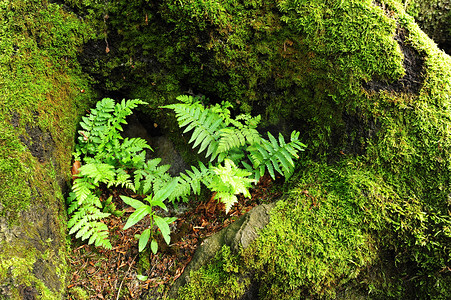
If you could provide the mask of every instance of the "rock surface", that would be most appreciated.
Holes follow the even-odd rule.
[[[229,226],[205,240],[197,250],[188,266],[185,268],[184,273],[180,276],[172,287],[169,297],[176,298],[178,288],[190,281],[190,272],[195,271],[208,263],[220,250],[224,245],[229,246],[236,254],[241,248],[246,249],[258,236],[258,232],[266,226],[270,220],[270,210],[275,207],[275,203],[263,204],[256,207],[241,217]]]

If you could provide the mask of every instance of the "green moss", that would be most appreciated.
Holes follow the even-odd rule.
[[[451,36],[451,7],[448,0],[412,0],[406,2],[406,12],[413,16],[423,30],[437,43],[449,43]]]
[[[451,87],[450,58],[440,51],[404,11],[405,1],[392,0],[298,1],[161,1],[157,4],[144,0],[131,3],[121,0],[105,2],[66,0],[98,29],[95,62],[86,69],[104,92],[120,92],[150,102],[150,110],[171,101],[176,94],[186,92],[207,94],[212,101],[233,100],[237,109],[263,114],[266,125],[282,121],[279,129],[296,125],[300,129],[305,129],[305,141],[309,145],[306,162],[301,166],[294,188],[274,213],[274,221],[251,250],[237,264],[244,270],[252,270],[263,281],[261,297],[279,297],[288,288],[287,297],[309,296],[332,297],[344,286],[354,285],[366,295],[374,293],[381,297],[410,297],[415,289],[420,295],[446,295],[444,284],[449,281],[443,271],[450,263],[450,169],[448,161],[450,156],[449,121]],[[236,278],[216,265],[195,276],[198,288],[190,289],[187,295],[192,295],[205,288],[211,295],[226,298],[225,287],[211,288],[220,278],[233,287]],[[23,95],[45,94],[52,86],[38,79],[32,79],[40,85]],[[18,64],[14,72],[23,77],[30,74],[28,64]],[[372,278],[367,268],[381,270],[381,276]],[[159,124],[166,117],[158,112],[153,114]],[[310,158],[325,159],[330,163],[312,163]],[[396,263],[399,273],[388,268]],[[42,126],[52,126],[51,117]],[[15,47],[11,44],[8,51],[12,55]],[[403,284],[399,274],[408,278]]]
[[[0,255],[0,287],[4,288],[3,292],[7,291],[7,294],[1,294],[1,296],[8,297],[8,299],[20,299],[24,297],[21,291],[25,288],[30,288],[33,294],[40,299],[50,300],[60,298],[61,294],[61,290],[52,290],[40,279],[36,276],[35,265],[39,259],[46,259],[45,257],[40,255],[34,248],[26,247],[25,247],[19,243],[12,245],[2,245],[2,252]],[[61,267],[66,268],[65,263],[62,263]],[[65,274],[58,274],[64,278]],[[46,278],[47,282],[50,278]],[[64,256],[62,257],[64,262]]]
[[[244,292],[246,288],[250,284],[249,278],[239,278],[238,274],[239,270],[236,261],[237,257],[232,255],[229,248],[224,245],[220,252],[216,255],[211,264],[200,269],[190,274],[190,285],[182,287],[179,291],[179,299],[207,299],[211,300],[218,299],[235,299],[240,297]]]
[[[61,6],[45,0],[19,0],[15,1],[0,1],[0,49],[2,53],[0,60],[0,78],[1,84],[0,105],[0,198],[1,245],[0,272],[2,288],[0,297],[11,297],[16,300],[24,287],[31,289],[30,293],[41,299],[57,299],[63,297],[67,268],[65,257],[65,246],[66,224],[62,191],[69,177],[69,168],[75,131],[79,118],[94,96],[87,77],[81,74],[80,66],[76,60],[80,46],[91,34],[90,28],[74,15],[63,10]]]
[[[31,186],[35,186],[44,180],[48,173],[40,174],[41,169],[36,168],[34,159],[26,155],[24,143],[36,151],[31,153],[41,162],[50,158],[60,162],[70,160],[70,151],[66,151],[73,142],[73,134],[78,118],[78,106],[84,102],[72,100],[80,97],[80,89],[86,87],[75,86],[82,82],[76,78],[78,70],[74,60],[77,54],[77,47],[82,43],[87,32],[87,27],[76,18],[66,13],[56,4],[38,1],[6,1],[1,8],[0,16],[4,25],[1,30],[2,40],[0,47],[3,54],[0,69],[2,80],[1,106],[0,113],[2,117],[1,132],[2,130],[0,164],[1,168],[0,177],[3,186],[10,187],[2,190],[2,200],[3,210],[0,214],[15,213],[28,206],[31,198],[35,192]],[[57,173],[61,176],[61,165]],[[43,136],[46,131],[50,136]],[[65,169],[62,174],[68,174]]]
[[[376,244],[372,233],[381,229],[384,222],[384,207],[392,192],[382,181],[358,165],[348,162],[332,167],[323,164],[307,163],[302,165],[304,171],[296,180],[296,185],[278,205],[271,215],[271,221],[252,248],[247,249],[244,256],[250,265],[257,270],[257,277],[265,283],[260,292],[265,299],[283,298],[290,299],[312,295],[335,297],[336,287],[356,278],[362,269],[372,264],[377,257]]]
[[[0,185],[3,187],[0,191],[2,209],[0,210],[0,214],[4,216],[6,215],[7,211],[19,211],[27,207],[31,198],[33,191],[26,181],[31,177],[32,171],[29,166],[29,162],[23,160],[25,148],[18,139],[12,132],[11,125],[2,120],[0,123]]]
[[[71,296],[76,300],[88,300],[89,298],[89,297],[86,291],[80,287],[75,287],[71,289]]]

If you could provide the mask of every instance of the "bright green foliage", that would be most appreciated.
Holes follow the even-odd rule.
[[[84,155],[83,159],[87,162],[96,161],[100,161],[117,167],[128,168],[142,168],[145,161],[145,153],[144,149],[150,149],[146,141],[140,138],[122,138],[119,132],[123,130],[122,124],[126,124],[126,117],[132,113],[132,109],[136,108],[140,104],[145,104],[147,103],[136,99],[127,101],[123,100],[119,103],[115,103],[113,99],[105,98],[97,103],[95,109],[92,109],[89,115],[82,118],[80,125],[84,130],[79,131],[80,135],[78,138],[79,143],[77,144],[75,156],[76,158]]]
[[[108,227],[100,220],[107,217],[111,214],[109,213],[103,213],[100,209],[102,206],[99,199],[93,194],[89,194],[84,200],[82,205],[77,205],[76,194],[72,192],[68,198],[68,202],[72,202],[72,205],[68,209],[68,213],[73,214],[68,223],[68,228],[70,228],[69,234],[73,234],[76,233],[75,237],[84,240],[89,239],[87,244],[93,244],[96,246],[101,246],[108,249],[111,249],[111,244],[108,238]]]
[[[224,166],[219,165],[216,167],[212,167],[211,169],[215,176],[212,177],[210,182],[208,182],[208,188],[212,191],[216,192],[215,199],[218,199],[225,204],[226,213],[229,211],[233,204],[237,202],[236,194],[242,194],[246,197],[251,198],[248,188],[252,187],[252,183],[256,183],[256,180],[246,178],[252,174],[245,170],[239,169],[230,159],[224,159]]]
[[[210,157],[210,161],[214,160],[218,153],[217,152],[219,136],[219,130],[225,127],[222,117],[218,113],[214,113],[209,109],[204,108],[198,101],[194,101],[194,97],[182,95],[176,98],[184,103],[168,105],[163,107],[172,109],[176,112],[177,120],[180,127],[186,127],[183,132],[184,133],[193,130],[189,143],[193,143],[193,148],[194,148],[200,145],[198,153],[200,153],[206,149],[207,149],[205,157]]]
[[[156,191],[163,187],[171,178],[167,172],[171,165],[165,165],[157,166],[161,162],[161,158],[155,158],[147,161],[144,165],[142,169],[136,169],[133,174],[134,174],[134,187],[138,194],[147,194],[152,191]]]
[[[70,195],[67,200],[69,205],[68,214],[73,214],[68,223],[69,234],[77,233],[75,237],[83,240],[90,238],[88,242],[90,244],[95,243],[96,246],[102,246],[110,250],[111,245],[108,239],[108,229],[106,225],[100,222],[101,219],[108,217],[111,213],[102,212],[103,207],[111,209],[110,202],[103,203],[96,194],[98,188],[100,183],[104,183],[108,186],[115,185],[125,185],[133,187],[128,178],[120,178],[122,174],[118,168],[116,171],[112,165],[100,163],[93,163],[82,166],[79,170],[81,176],[75,179]],[[115,173],[119,170],[119,174]]]
[[[186,194],[191,188],[195,194],[199,192],[201,182],[205,184],[209,189],[216,192],[215,198],[220,200],[225,204],[227,213],[237,200],[236,194],[242,194],[247,197],[251,197],[248,190],[252,183],[256,183],[259,179],[268,170],[270,175],[275,179],[275,170],[287,178],[291,176],[295,166],[292,158],[298,158],[297,151],[303,151],[306,146],[299,141],[299,132],[293,131],[290,144],[285,142],[283,137],[280,133],[278,142],[268,131],[269,141],[262,138],[256,128],[260,120],[260,116],[252,117],[247,114],[242,114],[232,119],[230,110],[231,104],[226,101],[206,109],[198,99],[191,96],[182,95],[176,98],[183,103],[167,105],[163,107],[174,110],[180,127],[185,127],[183,133],[192,132],[189,142],[193,148],[199,147],[198,153],[205,152],[205,156],[210,158],[210,165],[208,169],[201,163],[199,170],[192,166],[192,171],[181,175],[181,186],[180,193]],[[173,198],[182,197],[175,192]],[[246,170],[240,169],[239,165],[244,166]],[[215,160],[218,166],[211,165]],[[249,159],[250,165],[246,163],[245,159]],[[224,166],[219,165],[224,161]],[[253,176],[254,180],[247,177]]]
[[[260,119],[243,114],[232,120],[229,109],[230,104],[226,102],[207,110],[190,96],[179,96],[184,104],[174,104],[166,107],[176,110],[181,127],[186,127],[185,132],[193,131],[191,139],[194,148],[200,145],[200,152],[204,151],[208,145],[207,156],[211,156],[212,161],[217,157],[218,165],[214,166],[210,163],[208,168],[199,161],[199,168],[193,167],[174,179],[168,173],[169,165],[158,166],[162,159],[153,159],[145,162],[145,148],[151,149],[144,140],[139,138],[123,139],[120,134],[123,129],[121,124],[126,124],[126,118],[136,106],[145,102],[138,100],[130,100],[117,103],[108,98],[99,101],[89,115],[82,118],[80,134],[75,154],[76,159],[82,160],[83,165],[79,170],[79,177],[75,179],[68,202],[69,206],[68,212],[72,215],[68,225],[70,232],[83,240],[90,238],[88,243],[111,248],[106,226],[98,220],[109,216],[111,210],[116,214],[110,198],[102,200],[95,194],[101,183],[107,187],[120,186],[148,196],[144,198],[149,204],[127,197],[122,197],[123,201],[137,210],[129,217],[124,229],[129,228],[147,216],[151,219],[151,226],[143,232],[139,240],[139,251],[143,250],[150,239],[152,252],[157,252],[157,244],[153,236],[154,223],[159,228],[165,240],[169,244],[169,225],[175,218],[161,218],[155,214],[152,207],[157,206],[167,210],[163,202],[168,198],[172,200],[185,199],[190,193],[199,194],[202,183],[215,193],[215,198],[223,202],[227,213],[237,200],[236,195],[242,194],[246,197],[250,197],[249,189],[268,168],[271,176],[275,177],[274,169],[286,176],[290,176],[294,168],[292,157],[297,157],[297,150],[302,151],[304,145],[297,140],[299,133],[293,132],[291,142],[286,144],[281,134],[278,141],[269,133],[270,142],[261,138],[256,128]],[[254,169],[247,164],[243,164],[250,170],[241,169],[236,165],[245,157],[242,153],[246,147],[249,151],[250,161],[256,170],[254,174],[257,179],[248,179]]]
[[[82,166],[79,170],[78,178],[74,180],[72,192],[68,198],[68,213],[72,215],[68,225],[70,233],[83,240],[89,238],[88,243],[111,249],[111,244],[108,238],[108,228],[100,220],[107,217],[112,213],[118,215],[122,214],[116,211],[111,198],[101,200],[97,195],[100,184],[104,184],[107,188],[114,186],[119,186],[140,192],[144,194],[150,192],[152,188],[159,188],[167,178],[166,173],[168,166],[157,167],[159,160],[153,160],[145,162],[145,148],[150,149],[146,141],[139,138],[123,139],[119,132],[123,130],[122,125],[126,123],[126,117],[132,113],[132,109],[145,102],[138,100],[129,100],[116,103],[111,99],[107,98],[98,102],[89,115],[82,118],[80,135],[78,139],[79,143],[76,145],[75,158],[82,161]],[[134,178],[129,174],[134,171]]]
[[[210,169],[206,167],[203,163],[199,161],[199,169],[191,165],[191,170],[187,169],[185,173],[181,173],[179,177],[179,184],[177,188],[173,192],[170,197],[171,200],[180,199],[186,200],[186,196],[193,193],[199,195],[201,191],[201,185],[209,175],[211,171]]]
[[[305,146],[298,140],[299,132],[293,131],[291,135],[291,139],[290,143],[286,144],[283,136],[279,132],[279,142],[268,132],[269,141],[262,139],[260,143],[256,143],[248,147],[250,161],[252,162],[256,179],[257,179],[264,175],[265,171],[265,167],[268,169],[269,173],[274,180],[275,176],[275,171],[285,176],[285,178],[289,178],[292,174],[294,170],[294,164],[293,157],[298,158],[297,151],[303,151]],[[250,169],[248,165],[247,167],[248,171]]]
[[[194,148],[200,145],[198,153],[207,150],[205,156],[210,158],[210,163],[216,159],[220,163],[227,158],[231,160],[237,165],[242,164],[254,177],[257,182],[267,169],[274,180],[276,171],[289,179],[294,169],[293,157],[298,158],[297,151],[303,151],[306,146],[299,141],[299,133],[293,130],[290,143],[286,143],[281,133],[278,141],[268,132],[269,141],[263,138],[256,129],[261,117],[251,117],[247,114],[238,115],[235,119],[231,118],[229,107],[231,103],[223,102],[222,106],[218,104],[210,108],[206,108],[196,99],[191,96],[181,96],[176,98],[184,103],[163,106],[174,110],[180,127],[185,127],[184,133],[192,131],[190,142]],[[252,166],[245,162],[246,158],[251,162]]]

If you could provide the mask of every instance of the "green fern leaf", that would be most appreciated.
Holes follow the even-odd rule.
[[[215,176],[213,176],[208,187],[213,191],[217,192],[217,197],[221,198],[221,202],[225,203],[226,209],[226,214],[230,210],[231,206],[237,201],[236,194],[242,194],[246,197],[250,197],[250,194],[248,188],[250,188],[254,182],[256,181],[247,177],[252,174],[245,170],[238,168],[230,159],[224,159],[224,166],[220,165],[216,167],[212,167],[212,171]]]
[[[191,171],[186,169],[186,174],[182,172],[179,176],[178,185],[171,194],[169,198],[172,202],[177,199],[185,199],[191,192],[197,195],[200,194],[201,188],[201,183],[204,182],[209,175],[210,171],[202,162],[199,162],[199,169],[191,165]]]
[[[107,183],[114,180],[115,176],[114,166],[110,165],[111,164],[98,163],[94,163],[92,164],[86,164],[79,168],[80,174],[80,176],[84,176],[88,178],[92,178],[93,180],[93,184],[97,186],[98,182]]]
[[[86,177],[79,177],[77,178],[76,178],[72,187],[72,190],[74,193],[78,203],[78,205],[82,205],[91,194],[95,186],[92,184],[90,179]]]
[[[217,192],[214,199],[218,199],[217,200],[222,202],[225,206],[226,214],[228,213],[234,204],[238,201],[237,197],[233,194],[232,194],[225,192]]]
[[[177,96],[176,99],[186,104],[192,104],[194,102],[194,98],[192,96],[188,95],[179,95],[181,96]]]
[[[246,138],[242,131],[238,130],[234,128],[224,128],[220,130],[220,138],[218,147],[217,152],[219,153],[226,152],[233,148],[238,148],[244,146],[246,143]]]
[[[150,160],[145,164],[143,169],[139,169],[134,172],[134,179],[136,190],[143,194],[147,194],[153,191],[155,191],[164,186],[171,178],[167,172],[171,165],[166,165],[158,166],[162,159],[158,158]]]
[[[295,166],[293,159],[293,157],[298,159],[297,150],[303,151],[305,146],[298,139],[299,133],[293,132],[291,137],[292,139],[291,143],[286,143],[281,133],[277,142],[273,135],[268,132],[269,141],[262,139],[260,144],[256,144],[247,148],[249,152],[248,156],[253,165],[256,170],[254,178],[259,179],[264,173],[264,169],[266,168],[273,179],[275,179],[275,172],[282,174],[285,178],[289,178],[292,174]]]
[[[175,111],[178,123],[181,128],[185,127],[183,134],[193,130],[189,143],[193,143],[193,148],[200,146],[198,153],[202,153],[207,148],[206,157],[211,156],[212,161],[216,156],[216,150],[218,146],[219,135],[218,131],[225,127],[221,117],[214,113],[212,110],[203,108],[201,105],[177,104],[165,106],[163,108],[169,108]]]

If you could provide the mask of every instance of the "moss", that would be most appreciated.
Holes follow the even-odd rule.
[[[421,1],[417,0],[407,1],[406,9],[409,14],[413,16],[423,30],[439,44],[451,43],[451,34],[450,28],[451,22],[451,6],[448,0],[426,0]]]
[[[61,291],[57,289],[53,289],[48,287],[49,278],[43,278],[42,276],[50,275],[48,271],[44,269],[40,269],[41,274],[36,274],[36,267],[40,261],[49,259],[42,256],[38,253],[34,247],[25,247],[19,243],[12,245],[2,245],[2,252],[0,256],[0,295],[9,299],[21,299],[30,295],[48,300],[61,298]],[[66,268],[64,261],[65,256],[62,256],[63,262],[59,267]],[[57,274],[63,278],[66,274]]]
[[[264,298],[335,297],[347,292],[382,299],[420,297],[443,298],[449,293],[447,285],[449,278],[444,272],[451,260],[448,250],[451,244],[449,206],[450,185],[449,153],[449,120],[451,85],[450,57],[443,53],[419,28],[412,18],[405,13],[399,1],[316,1],[301,3],[293,1],[280,1],[280,16],[299,37],[292,45],[286,44],[287,51],[291,47],[307,56],[311,52],[305,79],[295,88],[286,85],[286,104],[271,103],[273,109],[296,107],[291,112],[307,123],[311,159],[319,157],[314,153],[324,148],[328,156],[317,163],[307,160],[300,167],[294,186],[273,214],[272,223],[262,233],[255,245],[244,253],[238,264],[245,272],[255,273],[261,284],[260,296]],[[364,39],[352,36],[358,32],[363,33]],[[289,97],[298,96],[293,107]],[[355,142],[362,151],[352,151]],[[371,270],[377,270],[381,276],[374,276]],[[422,74],[415,80],[412,73]]]
[[[89,298],[89,297],[86,291],[80,287],[75,287],[71,289],[71,296],[76,300],[88,300]]]
[[[241,278],[237,275],[239,271],[236,261],[236,256],[232,255],[230,249],[226,246],[223,247],[210,264],[190,274],[190,284],[181,288],[179,291],[179,299],[235,299],[240,297],[244,292],[247,286],[249,286],[249,278]]]
[[[274,214],[275,221],[238,265],[255,273],[263,282],[260,292],[266,297],[279,297],[288,285],[287,297],[307,296],[332,297],[348,285],[354,285],[365,294],[374,293],[381,297],[409,297],[415,289],[422,295],[447,295],[442,283],[450,281],[441,270],[449,266],[450,226],[449,207],[450,183],[449,154],[450,58],[440,51],[404,11],[405,1],[392,0],[300,1],[162,1],[158,2],[136,1],[131,4],[122,0],[105,2],[68,0],[67,3],[97,27],[97,40],[86,44],[84,67],[104,93],[127,94],[150,102],[149,111],[170,101],[180,92],[208,95],[212,101],[231,100],[236,104],[236,109],[263,114],[266,124],[278,124],[278,130],[297,128],[305,131],[304,139],[309,146],[306,160],[300,169],[296,185]],[[221,278],[231,285],[227,275],[216,267],[205,267],[205,276],[199,273],[198,286],[207,287]],[[51,86],[38,80],[39,87],[28,94],[41,94]],[[379,278],[371,278],[370,268],[385,270]],[[27,64],[18,64],[17,75],[27,74]],[[390,264],[399,266],[399,273],[388,270]],[[51,117],[41,125],[51,127]],[[408,278],[407,283],[400,282],[400,274]],[[278,254],[274,260],[269,255],[274,249]],[[152,116],[165,120],[159,111]],[[313,199],[319,200],[320,207],[313,205]],[[8,53],[13,54],[15,47],[11,44]],[[295,247],[286,244],[286,240],[292,240]],[[321,163],[313,163],[309,159],[318,159]]]
[[[278,205],[271,215],[271,222],[261,234],[254,246],[246,250],[244,257],[249,265],[254,268],[258,278],[264,283],[260,291],[264,299],[282,298],[291,299],[311,295],[335,297],[336,287],[356,278],[361,270],[372,264],[377,259],[377,245],[372,232],[382,230],[384,222],[384,207],[392,191],[378,178],[363,169],[361,165],[355,165],[351,162],[344,162],[338,166],[330,167],[324,164],[307,163],[302,165],[305,172],[296,179],[296,185]]]
[[[73,60],[77,55],[76,49],[84,39],[86,27],[75,18],[62,10],[58,5],[37,1],[14,1],[2,7],[5,26],[1,27],[4,35],[1,46],[4,55],[0,70],[3,82],[1,100],[4,104],[0,112],[2,116],[2,150],[0,179],[11,189],[3,189],[8,195],[2,195],[3,215],[19,211],[27,206],[33,193],[31,186],[42,181],[39,177],[32,158],[26,157],[24,144],[31,150],[31,154],[41,162],[53,159],[53,163],[70,160],[70,151],[66,150],[73,142],[73,132],[78,120],[77,111],[79,105],[86,106],[80,101],[73,101],[73,98],[80,98],[81,87],[74,86],[80,83],[80,79],[76,79],[77,68]],[[61,170],[62,166],[58,165],[57,175],[67,174],[67,170]],[[43,5],[46,9],[34,9]],[[82,101],[87,102],[85,96]]]
[[[60,5],[44,0],[2,1],[0,5],[1,38],[0,47],[2,54],[0,61],[0,76],[1,80],[0,107],[0,197],[0,214],[1,282],[0,297],[52,299],[61,298],[65,288],[65,278],[67,270],[65,248],[66,225],[63,194],[69,175],[69,167],[75,131],[79,118],[94,96],[87,77],[80,73],[80,68],[76,60],[79,47],[91,34],[90,28],[74,15],[62,9]]]
[[[114,93],[144,100],[150,103],[151,116],[160,124],[165,121],[164,117],[154,111],[158,106],[172,102],[177,94],[190,92],[204,94],[213,101],[229,100],[235,103],[237,109],[263,115],[264,125],[279,124],[282,130],[291,131],[295,125],[311,138],[310,148],[312,152],[325,151],[327,146],[336,142],[333,137],[342,135],[346,125],[341,115],[345,111],[367,104],[368,100],[362,96],[361,83],[375,80],[390,83],[405,75],[402,63],[403,56],[393,36],[397,28],[395,20],[371,1],[312,1],[298,6],[290,1],[272,2],[253,1],[244,3],[233,1],[163,1],[158,5],[144,1],[136,1],[133,5],[117,0],[106,3],[65,1],[97,25],[99,39],[87,44],[82,62],[86,71],[96,79],[104,93]],[[107,41],[110,52],[106,52]],[[285,122],[293,119],[297,122]]]

